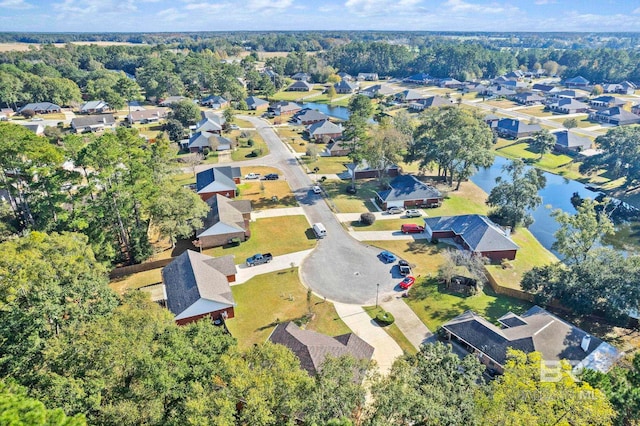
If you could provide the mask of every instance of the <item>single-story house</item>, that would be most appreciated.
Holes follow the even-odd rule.
[[[339,82],[334,84],[334,88],[337,94],[348,94],[353,93],[357,90],[359,86],[357,84],[343,79]]]
[[[292,116],[291,120],[296,124],[301,125],[308,125],[319,122],[328,120],[330,118],[325,114],[316,110],[308,108],[304,108]]]
[[[213,167],[197,173],[196,178],[196,191],[204,202],[216,194],[222,195],[228,198],[235,198],[237,187],[241,179],[241,171],[239,167],[223,166],[225,167]]]
[[[249,96],[245,101],[247,105],[250,110],[257,110],[255,111],[266,110],[269,106],[269,102],[267,101],[254,96]]]
[[[591,120],[618,125],[627,125],[640,123],[640,116],[639,116],[618,106],[591,113],[589,117]]]
[[[198,132],[204,132],[221,134],[222,130],[222,125],[219,120],[214,119],[209,117],[204,118],[196,124],[196,129],[194,129]]]
[[[303,72],[299,72],[291,76],[292,79],[298,81],[302,81],[306,82],[310,80],[310,78],[311,78],[309,74]]]
[[[409,89],[398,93],[394,96],[397,100],[402,102],[409,103],[416,102],[427,98],[427,96],[415,90]]]
[[[166,118],[168,114],[168,109],[164,108],[154,108],[152,109],[145,109],[134,111],[127,115],[126,119],[129,124],[138,123],[144,124],[148,123],[157,122],[162,119]]]
[[[191,136],[186,142],[186,146],[182,146],[193,153],[197,152],[201,152],[206,148],[217,151],[222,151],[231,149],[232,141],[215,133],[199,131],[191,135]]]
[[[373,98],[377,96],[388,96],[394,94],[395,90],[391,87],[387,85],[376,84],[366,88],[360,90],[359,94],[366,96],[370,98]]]
[[[379,79],[377,73],[359,73],[357,77],[357,80],[362,81],[376,81]]]
[[[188,249],[177,257],[162,270],[162,278],[165,288],[167,308],[175,315],[174,319],[178,325],[184,325],[205,318],[213,320],[233,318],[235,303],[226,275],[210,263],[214,258]]]
[[[230,101],[226,100],[223,96],[211,95],[200,101],[200,105],[207,106],[214,109],[219,109],[226,108],[230,106]]]
[[[209,110],[202,110],[201,113],[201,121],[206,119],[211,121],[217,124],[221,127],[223,127],[226,122],[226,119],[223,114]]]
[[[508,88],[503,84],[498,85],[493,85],[486,88],[481,94],[481,95],[493,97],[507,97],[512,96],[516,94],[515,90]]]
[[[355,163],[346,164],[348,178],[352,178],[355,172],[355,179],[363,179],[374,178],[378,177],[381,173],[385,173],[387,176],[394,177],[398,175],[400,171],[399,166],[395,165],[388,166],[384,171],[379,167],[370,166],[366,161],[363,161],[359,164],[353,164]]]
[[[606,108],[624,106],[627,102],[626,100],[618,98],[614,96],[608,95],[604,95],[590,100],[589,102],[593,107],[598,108]]]
[[[166,98],[159,102],[159,105],[164,106],[169,106],[173,104],[187,99],[186,97],[182,96],[170,96]]]
[[[373,347],[353,333],[332,337],[309,330],[302,330],[292,322],[285,322],[278,325],[267,339],[273,343],[280,344],[287,347],[299,358],[301,367],[313,376],[321,370],[323,363],[327,357],[338,357],[348,355],[360,360],[371,360],[375,351]]]
[[[222,246],[228,244],[233,241],[243,242],[250,237],[251,204],[250,200],[232,200],[218,193],[206,200],[210,208],[209,212],[203,223],[203,227],[196,232],[196,240],[195,245],[203,249]]]
[[[555,86],[546,84],[536,83],[532,85],[532,91],[536,92],[540,92],[546,94],[553,90]]]
[[[456,89],[461,87],[463,83],[457,80],[458,79],[450,78],[439,79],[438,85],[443,88],[447,88]]]
[[[504,75],[505,78],[511,80],[522,80],[525,76],[524,77],[524,72],[520,70],[514,70]]]
[[[345,72],[340,72],[336,74],[341,78],[341,80],[349,81],[353,81],[355,79],[351,75]]]
[[[91,101],[87,102],[81,106],[79,112],[82,114],[94,114],[98,113],[101,114],[107,112],[111,110],[110,106],[105,102],[101,100]]]
[[[465,249],[473,253],[497,262],[503,259],[514,260],[519,247],[511,240],[509,234],[485,216],[474,214],[469,215],[430,217],[425,219],[425,231],[430,239],[451,238]]]
[[[115,117],[111,114],[101,114],[103,115],[86,116],[80,117],[76,117],[71,120],[71,126],[74,132],[78,133],[93,132],[104,130],[106,128],[112,128],[115,124]]]
[[[523,137],[530,136],[534,133],[541,130],[540,124],[529,124],[516,119],[504,118],[499,120],[496,129],[497,133],[502,137],[518,139]]]
[[[345,141],[338,140],[334,140],[328,144],[325,150],[328,156],[344,156],[348,155],[351,151],[349,147],[345,145]]]
[[[525,105],[536,105],[541,104],[544,100],[544,98],[535,93],[527,92],[523,92],[510,96],[510,99],[520,104]]]
[[[61,113],[61,108],[57,105],[50,102],[40,102],[36,103],[29,103],[20,108],[18,111],[19,115],[25,111],[32,111],[36,114]]]
[[[414,75],[413,75],[403,79],[403,82],[407,83],[423,85],[427,85],[431,83],[434,79],[429,74],[423,73],[419,73]]]
[[[325,121],[316,122],[308,126],[306,130],[309,133],[310,139],[314,140],[317,142],[323,142],[327,140],[335,140],[341,138],[343,130],[341,126],[334,123],[328,120],[323,120]]]
[[[589,107],[590,106],[585,103],[577,100],[573,98],[562,98],[557,101],[547,105],[548,109],[554,112],[565,114],[583,113],[588,111]]]
[[[301,106],[293,102],[285,101],[281,101],[271,105],[269,108],[270,112],[277,116],[281,116],[292,115],[300,111],[302,108]]]
[[[289,91],[311,91],[313,88],[312,84],[311,84],[306,81],[304,81],[300,80],[302,81],[297,81],[290,85],[286,90]]]
[[[381,208],[385,210],[391,207],[437,207],[441,205],[443,200],[443,195],[435,188],[419,181],[415,176],[402,174],[395,177],[389,184],[389,189],[377,192],[376,200]]]
[[[493,130],[496,129],[498,122],[502,118],[494,114],[487,114],[483,117],[483,121]]]
[[[632,94],[634,94],[637,87],[633,82],[625,81],[621,83],[605,84],[603,86],[604,93]]]
[[[561,152],[580,152],[591,148],[593,142],[589,138],[582,136],[576,134],[567,130],[563,130],[552,134],[556,139],[554,150]]]
[[[416,111],[421,111],[428,108],[433,107],[438,107],[451,106],[452,104],[451,100],[438,95],[435,95],[413,102],[409,104],[409,109]]]
[[[571,78],[564,81],[564,85],[567,87],[586,87],[591,83],[587,79],[581,76],[577,76],[572,78]]]
[[[550,99],[554,99],[556,100],[564,98],[572,98],[584,101],[588,100],[590,95],[587,91],[579,89],[563,89],[559,87],[555,87],[547,93]]]
[[[558,362],[565,359],[573,366],[575,371],[586,368],[606,373],[621,355],[614,347],[591,335],[545,310],[538,306],[534,306],[520,316],[510,312],[498,319],[500,328],[472,311],[467,311],[442,325],[442,330],[446,339],[458,342],[469,352],[477,355],[481,362],[497,373],[503,373],[507,357],[507,349],[511,348],[528,353],[536,351],[540,352],[545,362]]]

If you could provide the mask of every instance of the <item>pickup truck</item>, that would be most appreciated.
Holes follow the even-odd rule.
[[[252,172],[245,175],[244,179],[248,179],[246,180],[253,179],[258,179],[260,178],[260,174],[258,173],[254,173]]]
[[[273,258],[271,253],[266,253],[260,254],[260,253],[252,256],[246,259],[246,263],[248,267],[249,267],[266,263],[269,263],[272,259]]]

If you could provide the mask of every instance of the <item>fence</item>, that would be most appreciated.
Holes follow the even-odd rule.
[[[171,262],[174,258],[168,258],[140,264],[127,266],[116,268],[111,271],[110,275],[109,275],[111,279],[117,278],[136,273],[161,268],[165,266]]]

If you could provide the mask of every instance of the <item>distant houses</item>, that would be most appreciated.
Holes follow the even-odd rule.
[[[289,91],[302,91],[300,92],[310,91],[313,89],[313,85],[309,83],[306,81],[300,80],[302,81],[297,81],[290,85],[286,90]]]

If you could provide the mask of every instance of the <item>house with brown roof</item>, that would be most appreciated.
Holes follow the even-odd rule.
[[[220,194],[216,194],[205,201],[210,207],[209,212],[203,223],[203,227],[196,232],[196,246],[203,249],[222,246],[235,242],[243,242],[250,237],[250,229],[249,225],[251,217],[252,206],[250,200],[232,200]]]
[[[343,130],[341,126],[334,123],[328,120],[324,120],[319,122],[314,123],[308,126],[306,130],[308,132],[310,139],[311,139],[317,142],[323,142],[327,140],[335,140],[341,138]]]
[[[514,260],[519,247],[513,242],[508,233],[483,215],[473,214],[469,215],[430,217],[425,219],[425,232],[428,238],[433,240],[450,239],[455,243],[476,255],[488,258],[493,261],[499,262],[503,259]]]
[[[316,374],[322,369],[322,365],[329,356],[335,358],[348,355],[360,360],[371,360],[375,349],[366,342],[353,333],[332,337],[309,330],[302,330],[292,322],[286,322],[278,325],[268,338],[270,342],[283,345],[290,349],[298,358],[302,367],[312,376]]]
[[[227,277],[232,272],[228,260],[222,261],[191,250],[187,250],[177,257],[162,270],[162,276],[166,297],[166,307],[175,315],[174,319],[178,325],[184,325],[205,318],[215,320],[233,318],[236,304],[231,291]],[[220,266],[225,266],[225,272],[219,271]],[[231,275],[235,275],[234,271]]]
[[[472,311],[467,311],[444,324],[441,329],[445,339],[459,343],[469,353],[477,355],[481,362],[497,373],[503,373],[509,348],[527,353],[536,352],[541,353],[543,360],[548,363],[555,363],[566,359],[577,371],[586,368],[606,373],[622,355],[612,346],[554,315],[538,306],[534,306],[520,316],[510,312],[498,319],[500,328]]]

